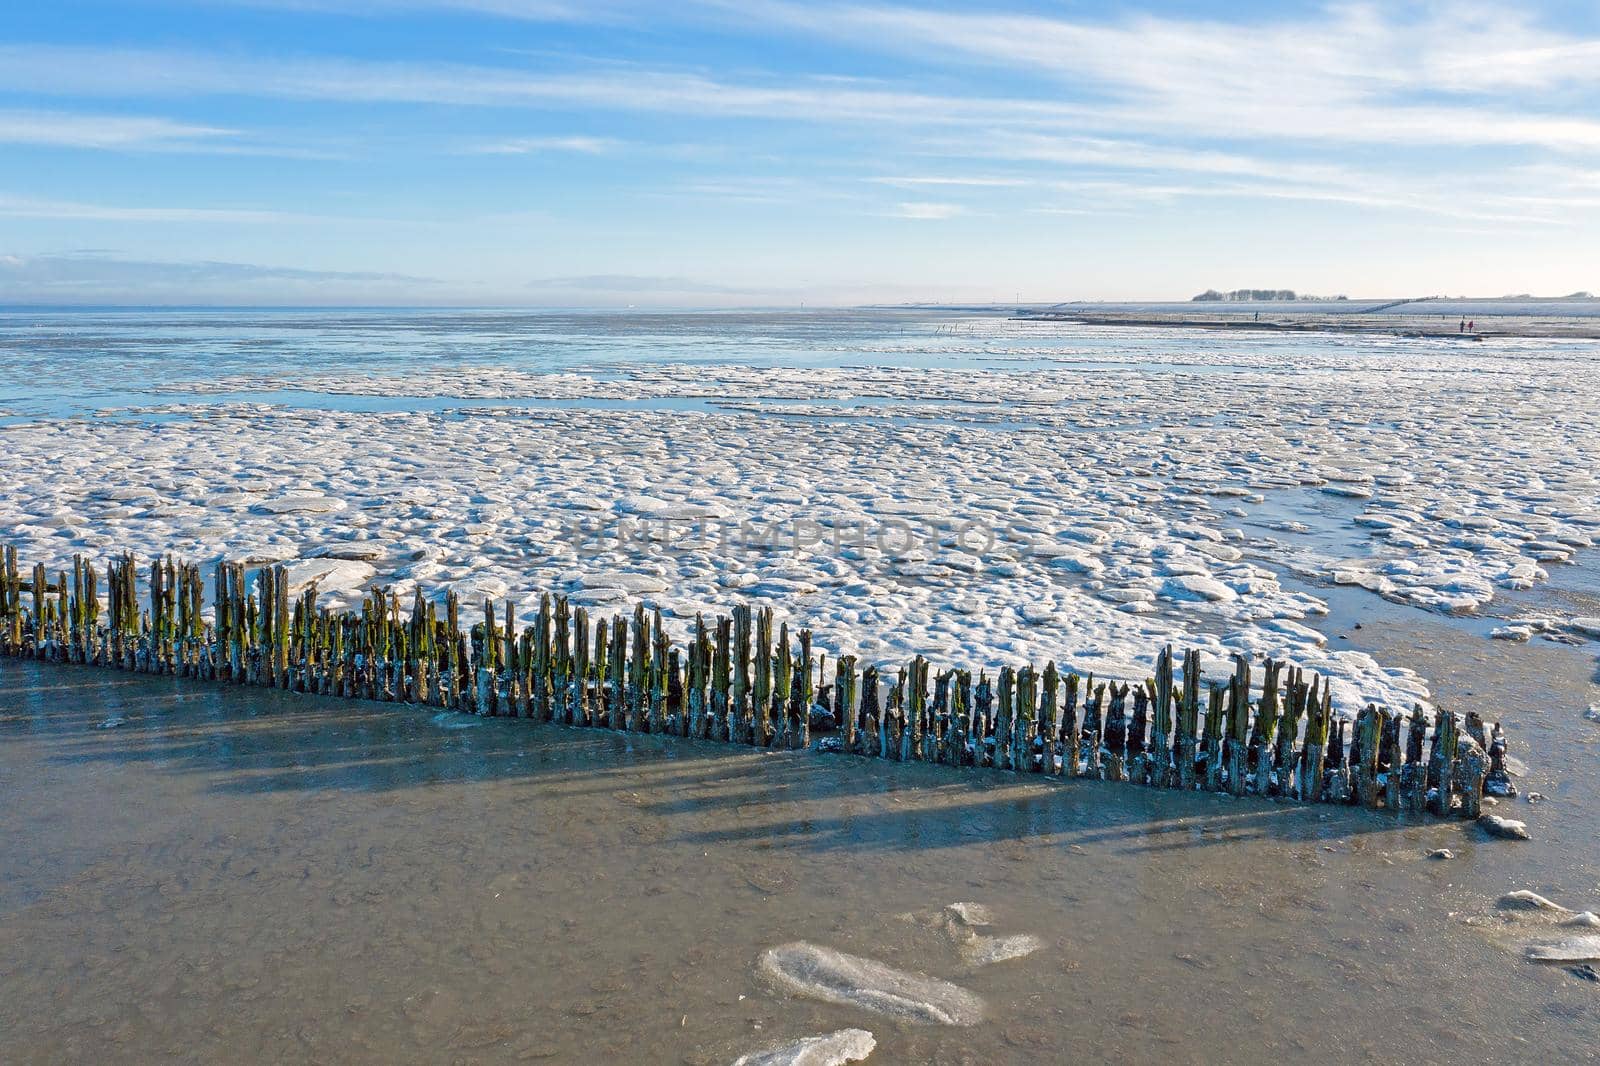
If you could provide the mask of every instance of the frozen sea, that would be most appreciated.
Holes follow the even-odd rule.
[[[375,584],[514,600],[525,613],[540,591],[563,591],[600,612],[645,600],[679,628],[741,600],[771,603],[792,626],[811,626],[822,649],[891,661],[915,654],[975,668],[1052,658],[1085,674],[1138,679],[1163,643],[1199,647],[1220,677],[1231,653],[1283,657],[1331,676],[1345,714],[1371,699],[1402,707],[1431,698],[1429,677],[1340,645],[1315,627],[1335,589],[1479,621],[1481,639],[1587,641],[1587,607],[1520,600],[1558,568],[1585,564],[1599,531],[1600,341],[1459,341],[1348,334],[1227,334],[1014,320],[1001,313],[911,309],[700,313],[373,310],[11,311],[0,315],[0,537],[54,568],[78,552],[140,551],[285,563],[337,605]]]

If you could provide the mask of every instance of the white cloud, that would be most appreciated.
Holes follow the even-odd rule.
[[[582,3],[569,3],[562,0],[212,0],[213,6],[262,8],[312,13],[377,17],[391,17],[411,12],[440,10],[547,22],[588,22],[613,18],[620,7],[597,0],[586,0]]]
[[[1105,130],[1155,130],[1192,136],[1384,144],[1530,145],[1581,150],[1600,149],[1600,126],[1590,118],[1594,106],[1549,109],[1540,101],[1483,103],[1476,95],[1497,90],[1600,86],[1600,40],[1575,38],[1541,30],[1519,8],[1487,3],[1454,3],[1395,9],[1367,3],[1336,3],[1312,17],[1253,18],[1248,21],[1204,20],[1138,15],[1106,22],[998,13],[963,13],[904,6],[796,4],[779,0],[703,0],[737,17],[913,55],[926,63],[960,60],[1013,70],[1032,70],[1065,86],[1084,101],[1083,126]]]
[[[895,205],[893,217],[918,220],[946,220],[965,213],[965,209],[957,204],[934,202],[902,202]]]
[[[182,147],[201,140],[236,136],[237,131],[152,117],[83,114],[55,111],[25,110],[0,110],[0,143],[27,144],[101,149],[160,148]]]
[[[765,295],[764,291],[731,286],[681,277],[648,275],[585,275],[581,276],[540,278],[528,283],[527,289],[562,294],[582,293],[591,294],[601,293],[643,296],[659,296],[664,294],[682,296],[746,296]]]
[[[282,213],[273,211],[161,207],[134,207],[23,198],[0,195],[0,216],[29,218],[143,222],[197,222],[270,223],[282,221],[285,217]]]
[[[201,223],[273,225],[295,222],[326,222],[335,220],[322,216],[266,209],[115,205],[11,196],[0,192],[0,217],[145,223]]]
[[[1031,179],[1011,177],[978,177],[925,175],[921,176],[884,176],[868,178],[869,182],[900,188],[937,187],[999,188],[1012,188],[1035,184]]]
[[[378,103],[420,103],[504,107],[578,107],[691,115],[880,124],[900,129],[954,126],[1115,133],[1139,130],[1180,136],[1346,144],[1535,146],[1578,151],[1600,151],[1600,123],[1579,107],[1566,114],[1531,104],[1437,97],[1464,83],[1457,55],[1475,38],[1386,20],[1365,7],[1343,7],[1317,20],[1247,26],[1143,17],[1116,24],[1091,24],[1027,16],[963,15],[903,8],[805,8],[804,24],[817,32],[964,57],[977,62],[1032,67],[1070,87],[1070,100],[1052,92],[1029,97],[931,93],[835,78],[791,78],[770,83],[725,81],[698,73],[625,67],[598,72],[533,73],[516,67],[362,61],[340,58],[282,60],[175,52],[60,46],[0,46],[0,86],[22,91],[115,96],[212,94]],[[1479,82],[1530,80],[1524,61],[1508,59]],[[1569,41],[1544,47],[1584,58],[1600,44]],[[801,21],[796,9],[768,4],[759,13]],[[1584,74],[1586,63],[1570,62],[1572,78]]]
[[[0,255],[0,278],[7,299],[16,302],[147,302],[151,301],[206,302],[219,299],[226,302],[294,301],[336,303],[358,298],[410,296],[437,284],[434,279],[384,272],[316,270],[224,261],[157,261],[98,254],[57,254],[53,255]]]
[[[885,123],[916,125],[1058,123],[1084,115],[1077,109],[1051,101],[970,96],[957,97],[882,88],[838,78],[802,78],[768,84],[724,82],[702,74],[629,68],[593,73],[534,74],[514,67],[361,61],[342,58],[281,60],[182,52],[66,46],[0,46],[0,89],[36,93],[151,97],[221,95],[367,103],[453,104],[462,106],[563,108],[577,106],[624,111],[683,114],[698,117],[747,117],[822,122]]]
[[[535,136],[531,137],[509,138],[480,145],[473,149],[476,153],[517,155],[561,152],[591,155],[602,155],[620,148],[621,142],[607,138],[587,136]]]

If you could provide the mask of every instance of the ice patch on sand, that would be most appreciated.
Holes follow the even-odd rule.
[[[788,991],[800,995],[915,1021],[960,1026],[976,1025],[984,1016],[985,1004],[977,995],[945,981],[900,970],[879,961],[847,954],[802,941],[774,947],[763,953],[757,966],[760,972]]]
[[[1531,960],[1545,962],[1573,962],[1600,961],[1600,935],[1578,935],[1552,940],[1548,940],[1531,943],[1525,947],[1525,955]]]
[[[1016,934],[994,937],[975,934],[958,942],[958,948],[964,961],[976,966],[983,966],[1027,956],[1042,948],[1042,940],[1031,934]]]
[[[877,1045],[871,1032],[860,1029],[844,1029],[829,1034],[807,1037],[741,1056],[733,1062],[733,1066],[838,1066],[868,1058]]]

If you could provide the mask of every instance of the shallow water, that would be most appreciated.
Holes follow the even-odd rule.
[[[1600,989],[1559,967],[1528,962],[1461,918],[1489,913],[1500,892],[1527,887],[1578,911],[1600,905],[1594,729],[1560,705],[1593,696],[1582,649],[1476,641],[1464,653],[1447,621],[1405,607],[1371,612],[1357,639],[1431,667],[1451,700],[1471,695],[1505,714],[1534,770],[1522,783],[1553,798],[1501,811],[1531,822],[1533,843],[1492,842],[1463,824],[1405,824],[1381,813],[1244,802],[1080,781],[1069,785],[834,757],[754,753],[676,741],[3,661],[0,673],[0,1021],[10,1062],[102,1061],[726,1062],[771,1042],[859,1026],[879,1040],[872,1062],[1003,1063],[1074,1060],[1588,1062],[1600,1033]],[[985,1000],[989,1016],[971,1029],[919,1024],[789,995],[757,974],[762,951],[799,939],[953,982]],[[961,900],[990,905],[996,934],[1035,933],[1044,944],[1036,954],[974,969],[942,934],[901,917]]]
[[[851,366],[1022,370],[1048,368],[1074,373],[1235,374],[1332,355],[1385,367],[1405,358],[1422,374],[1436,355],[1454,353],[1453,342],[1383,336],[1212,335],[1204,331],[1117,328],[1012,320],[1008,313],[905,309],[663,313],[600,311],[258,309],[0,310],[0,415],[59,418],[89,415],[99,410],[189,399],[221,403],[217,394],[184,387],[266,375],[288,380],[323,374],[403,375],[413,371],[452,371],[468,383],[482,367],[540,373],[580,370],[593,377],[646,364],[684,367],[711,366],[835,369]],[[473,406],[461,400],[434,406],[424,397],[361,400],[288,388],[267,402],[330,410],[453,410]],[[1491,346],[1494,355],[1569,358],[1596,350],[1595,342],[1502,339]],[[605,400],[556,404],[606,409]],[[644,409],[677,409],[669,402],[653,400]],[[1484,358],[1486,373],[1495,370],[1495,358]]]

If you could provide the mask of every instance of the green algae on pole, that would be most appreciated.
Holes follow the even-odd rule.
[[[811,710],[816,694],[813,681],[812,664],[812,630],[803,627],[798,634],[798,645],[792,675],[789,714],[790,725],[788,732],[790,749],[805,749],[810,747],[810,726]]]
[[[1269,795],[1273,786],[1274,753],[1279,721],[1279,676],[1284,664],[1267,658],[1265,663],[1261,698],[1257,708],[1251,746],[1256,758],[1255,787],[1258,794],[1264,796]]]
[[[1328,737],[1330,707],[1325,697],[1319,699],[1319,678],[1313,677],[1307,694],[1306,711],[1306,737],[1300,763],[1300,774],[1297,785],[1297,796],[1301,801],[1317,802],[1322,800],[1324,789],[1324,758]]]
[[[1182,696],[1178,705],[1175,754],[1175,788],[1186,791],[1194,789],[1199,725],[1199,697],[1201,676],[1199,652],[1192,649],[1185,653],[1182,670]]]
[[[754,671],[751,700],[751,729],[749,741],[753,746],[770,747],[772,734],[771,713],[772,685],[772,610],[768,607],[763,607],[757,611],[755,620]]]
[[[1158,653],[1156,674],[1153,680],[1151,738],[1143,783],[1156,787],[1169,787],[1171,783],[1171,766],[1170,727],[1172,723],[1173,685],[1173,648],[1169,643]]]
[[[0,652],[10,656],[286,689],[310,695],[356,697],[575,725],[720,740],[780,749],[808,749],[818,673],[826,680],[826,656],[814,657],[809,629],[794,635],[769,606],[738,605],[711,624],[697,615],[689,648],[674,647],[658,607],[596,620],[563,596],[541,595],[533,624],[519,627],[511,601],[482,600],[482,621],[462,630],[456,593],[445,589],[443,620],[433,599],[414,589],[408,613],[388,587],[372,588],[356,610],[337,612],[319,606],[315,581],[291,586],[287,567],[218,562],[212,572],[209,619],[201,569],[167,555],[142,569],[128,553],[112,557],[103,574],[82,554],[52,579],[39,564],[25,578],[14,547],[0,551]],[[1258,701],[1251,701],[1251,659],[1237,655],[1228,681],[1206,685],[1196,650],[1184,655],[1181,695],[1176,689],[1171,646],[1156,654],[1154,676],[1135,687],[1044,667],[1004,665],[995,676],[954,668],[938,671],[920,654],[895,673],[884,699],[881,667],[841,653],[821,698],[840,732],[818,747],[887,759],[986,767],[1002,772],[1102,778],[1165,787],[1360,805],[1394,811],[1477,816],[1486,782],[1506,791],[1504,731],[1473,713],[1463,722],[1441,709],[1431,723],[1418,707],[1403,731],[1400,716],[1368,704],[1349,730],[1332,716],[1332,690],[1323,678],[1267,659]]]
[[[858,699],[858,679],[855,656],[846,654],[838,657],[835,662],[834,711],[836,723],[842,731],[843,751],[858,755],[859,737],[857,729]]]

